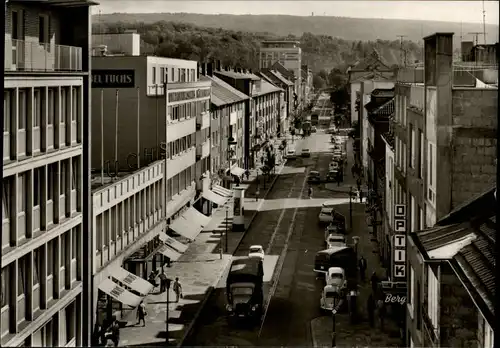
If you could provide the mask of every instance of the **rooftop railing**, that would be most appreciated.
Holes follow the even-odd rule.
[[[5,56],[4,67],[5,71],[24,71],[43,72],[60,71],[75,72],[82,71],[82,48],[78,47],[46,43],[32,42],[22,40],[10,39],[5,39]]]

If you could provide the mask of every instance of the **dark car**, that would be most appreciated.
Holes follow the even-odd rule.
[[[326,176],[326,181],[329,182],[335,182],[338,174],[338,171],[336,170],[332,170],[328,172]]]
[[[307,182],[310,183],[320,183],[321,181],[320,177],[320,173],[316,171],[311,171],[308,176]]]

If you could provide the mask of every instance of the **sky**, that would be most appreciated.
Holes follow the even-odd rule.
[[[364,18],[408,19],[421,20],[429,20],[459,22],[482,23],[483,18],[482,7],[482,1],[354,1],[233,1],[212,1],[208,0],[202,1],[138,0],[133,1],[127,0],[97,0],[101,5],[93,8],[93,13],[110,13],[117,12],[140,13],[158,13],[162,12],[177,13],[181,12],[192,13],[215,14],[281,14],[286,15],[309,16],[313,13],[317,16],[325,15],[330,16]],[[484,1],[486,16],[486,24],[499,24],[499,1]]]

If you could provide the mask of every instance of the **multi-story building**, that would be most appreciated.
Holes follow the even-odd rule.
[[[92,34],[92,56],[100,56],[122,54],[128,56],[139,56],[141,53],[141,40],[140,35],[134,30],[126,30],[125,33],[118,33]]]
[[[90,229],[90,180],[89,169],[90,71],[89,46],[91,25],[90,6],[96,3],[80,0],[65,2],[47,0],[43,2],[19,1],[5,3],[4,118],[3,144],[2,211],[1,275],[2,280],[0,333],[2,346],[89,346],[91,328],[89,307],[85,305],[91,300],[90,275],[91,239],[87,233]]]
[[[407,252],[409,273],[408,278],[407,333],[407,347],[482,347],[493,348],[496,324],[495,313],[495,249],[497,226],[495,218],[497,205],[496,188],[492,188],[476,198],[458,207],[439,221],[433,228],[409,234]]]
[[[308,64],[302,64],[301,69],[302,67],[303,76],[302,80],[304,88],[304,101],[306,104],[311,101],[310,100],[310,94],[312,93],[313,89],[313,74],[311,69],[310,69]]]
[[[385,64],[377,51],[375,49],[372,54],[348,68],[348,82],[350,86],[350,99],[351,110],[350,121],[352,122],[357,121],[362,119],[360,114],[362,107],[366,102],[364,95],[369,95],[372,90],[365,90],[364,94],[361,92],[362,82],[366,80],[371,80],[373,83],[373,89],[378,88],[392,88],[393,85],[387,85],[387,83],[393,83],[395,78],[395,71]]]
[[[276,41],[265,41],[261,43],[259,58],[259,69],[272,68],[277,69],[273,66],[277,61],[285,68],[293,72],[295,79],[295,93],[297,94],[299,104],[302,100],[303,96],[301,93],[302,79],[302,75],[301,71],[302,67],[302,60],[300,42],[296,41],[283,41],[280,40]]]
[[[292,98],[293,108],[291,112],[295,113],[298,109],[302,109],[304,106],[301,102],[298,95],[299,93],[295,86],[296,86],[297,77],[293,71],[286,68],[278,61],[273,64],[269,70],[275,71],[281,74],[283,77],[289,81],[293,82],[294,85]],[[263,68],[262,71],[266,71]]]
[[[244,133],[245,120],[248,115],[247,108],[249,103],[250,97],[241,92],[213,74],[214,70],[214,63],[202,64],[202,73],[204,77],[210,80],[212,85],[211,106],[210,112],[211,114],[211,172],[212,178],[217,178],[218,182],[222,183],[224,187],[228,186],[230,180],[223,180],[230,175],[226,175],[228,170],[231,175],[241,176],[245,167],[244,154]],[[213,179],[211,183],[216,183]]]
[[[203,197],[219,205],[225,199],[210,191],[210,115],[211,81],[199,79],[197,62],[177,59],[146,56],[93,56],[93,123],[94,183],[92,202],[94,244],[93,255],[93,316],[98,324],[125,305],[134,306],[141,297],[133,294],[128,288],[140,294],[147,294],[147,284],[140,278],[146,278],[148,273],[160,266],[165,257],[175,261],[187,248],[186,241],[193,240],[207,222],[208,217],[199,212],[210,214],[211,204],[199,200]],[[181,235],[180,240],[174,239],[175,235]]]
[[[284,92],[283,100],[285,108],[281,118],[278,129],[278,133],[282,134],[288,131],[289,127],[289,120],[292,113],[293,107],[293,94],[294,84],[283,76],[279,71],[265,69],[258,74],[258,75],[267,81],[282,89]]]

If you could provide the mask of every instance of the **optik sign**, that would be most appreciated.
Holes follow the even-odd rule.
[[[406,281],[406,212],[406,205],[395,204],[394,228],[395,232],[393,238],[393,255],[392,259],[393,263],[392,268],[392,274],[395,279],[393,281]]]
[[[131,69],[97,69],[92,71],[92,88],[135,88],[135,70]]]

